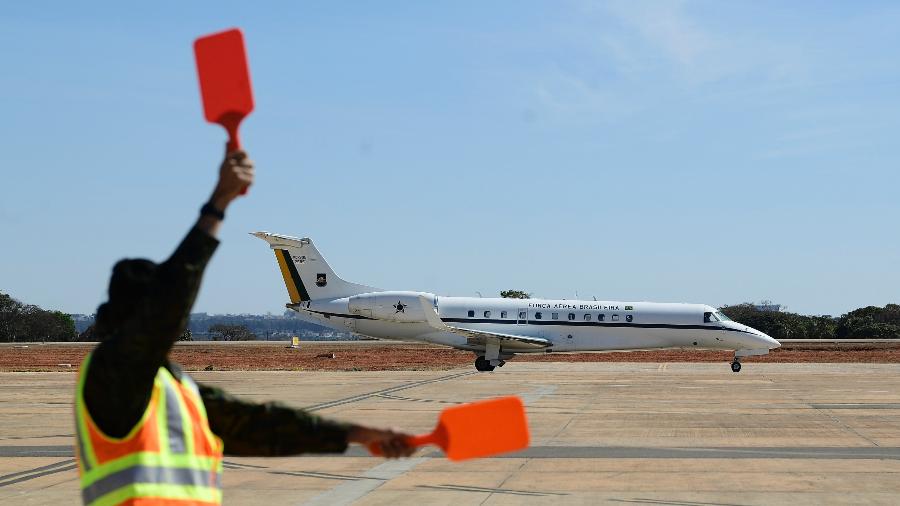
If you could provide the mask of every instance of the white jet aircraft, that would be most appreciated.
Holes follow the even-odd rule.
[[[266,241],[274,251],[290,298],[286,307],[297,312],[305,319],[333,329],[351,331],[365,336],[432,343],[474,352],[477,371],[490,371],[519,353],[677,349],[730,350],[735,352],[731,367],[734,372],[740,372],[742,357],[766,354],[781,344],[764,333],[733,321],[713,307],[700,304],[635,302],[452,297],[412,291],[389,291],[347,282],[337,276],[310,240],[263,232],[250,234]]]

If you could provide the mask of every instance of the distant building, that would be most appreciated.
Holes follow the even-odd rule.
[[[754,308],[759,311],[770,312],[781,312],[783,305],[779,304],[776,304],[771,301],[766,300],[754,305]]]
[[[95,315],[75,314],[71,314],[76,330],[79,334],[83,332],[93,324],[95,319]]]

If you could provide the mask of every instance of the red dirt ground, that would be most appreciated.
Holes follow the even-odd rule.
[[[174,346],[171,358],[188,370],[296,370],[319,371],[376,370],[443,370],[472,365],[474,358],[472,353],[423,344],[372,342],[304,342],[299,349],[291,349],[283,342],[255,343],[194,343]],[[900,363],[900,341],[893,343],[856,343],[848,344],[810,343],[785,345],[766,356],[745,358],[744,362],[783,362]],[[88,344],[30,344],[0,346],[0,371],[75,371],[92,346]],[[513,361],[525,362],[729,362],[732,355],[727,352],[663,350],[638,352],[550,354],[517,355]]]

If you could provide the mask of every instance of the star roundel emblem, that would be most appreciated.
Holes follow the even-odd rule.
[[[409,305],[403,304],[401,300],[400,302],[398,299],[398,303],[392,306],[396,309],[395,314],[398,313],[405,313],[405,308]]]

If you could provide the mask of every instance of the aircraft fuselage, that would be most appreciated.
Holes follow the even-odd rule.
[[[701,304],[637,302],[445,297],[434,297],[436,312],[442,322],[461,328],[494,333],[529,336],[548,340],[553,344],[545,349],[524,348],[512,342],[504,346],[505,351],[517,353],[539,352],[612,351],[673,348],[723,350],[766,350],[780,346],[776,340],[748,326],[724,319],[717,309]],[[470,344],[471,339],[451,332],[437,331],[425,321],[398,322],[353,314],[348,309],[349,297],[327,301],[315,301],[289,306],[312,321],[339,330],[348,330],[368,337],[428,342],[479,352],[482,346]]]

